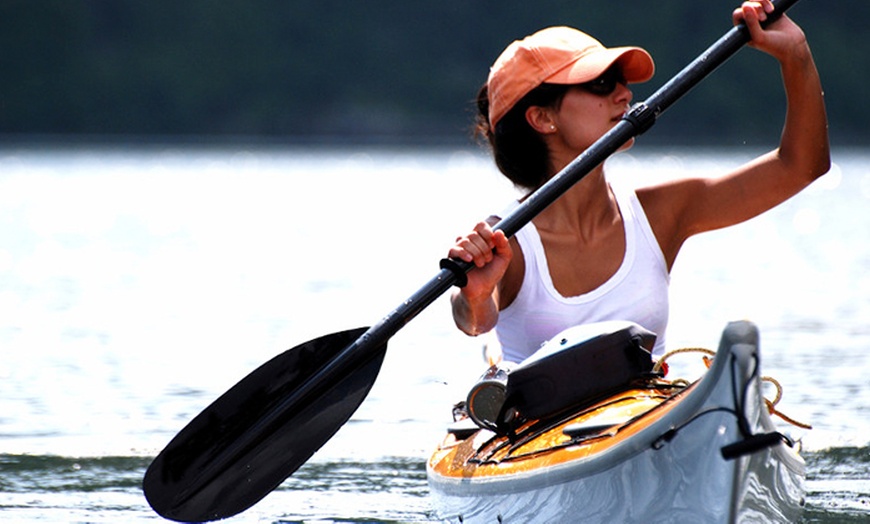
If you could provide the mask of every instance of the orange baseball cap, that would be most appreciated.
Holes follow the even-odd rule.
[[[493,130],[497,122],[524,96],[543,83],[562,84],[578,84],[590,81],[601,75],[615,62],[620,62],[625,79],[630,83],[643,82],[650,79],[654,72],[654,62],[649,53],[640,47],[624,47],[606,48],[598,40],[574,28],[560,26],[543,29],[521,40],[515,41],[506,48],[491,67],[487,83],[488,90],[490,126]]]

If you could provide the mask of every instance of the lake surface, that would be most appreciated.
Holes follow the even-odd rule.
[[[437,273],[439,261],[455,237],[517,196],[480,152],[465,150],[173,148],[175,147],[0,148],[0,520],[19,522],[161,522],[149,508],[139,486],[150,459],[198,412],[251,370],[287,348],[325,334],[375,323]],[[865,522],[870,514],[870,154],[840,150],[833,171],[789,202],[746,224],[690,239],[673,270],[669,348],[692,346],[717,347],[720,331],[729,320],[749,318],[761,328],[763,372],[778,379],[785,391],[778,409],[815,429],[788,431],[802,440],[808,465],[806,522]],[[451,404],[462,398],[482,370],[481,341],[463,336],[453,326],[445,295],[392,338],[378,382],[351,421],[285,484],[249,511],[225,522],[435,522],[428,498],[424,463],[449,421]],[[636,149],[611,159],[608,173],[641,183],[673,176],[716,175],[750,158],[752,151],[675,151]]]

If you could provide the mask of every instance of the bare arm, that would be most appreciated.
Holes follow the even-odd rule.
[[[669,263],[672,264],[684,240],[695,234],[740,223],[774,207],[796,194],[830,169],[830,159],[826,115],[821,84],[804,32],[785,15],[765,29],[759,25],[773,8],[769,0],[746,2],[734,12],[734,22],[745,21],[752,37],[751,45],[771,55],[779,61],[787,100],[787,110],[783,130],[778,148],[753,160],[721,178],[676,181],[639,192],[642,201],[652,214],[656,232]]]
[[[476,267],[469,273],[467,285],[453,293],[451,300],[454,320],[458,328],[469,335],[475,336],[493,329],[498,319],[499,305],[499,292],[502,280],[512,260],[512,250],[509,241],[501,231],[493,231],[487,222],[481,222],[475,226],[474,231],[465,237],[460,237],[447,256],[474,263]]]

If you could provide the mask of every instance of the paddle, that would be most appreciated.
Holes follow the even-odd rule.
[[[200,522],[229,517],[247,509],[268,494],[312,456],[346,422],[363,401],[377,377],[389,338],[454,285],[462,286],[473,265],[457,260],[444,260],[437,275],[374,326],[328,335],[305,343],[288,350],[256,369],[199,414],[174,438],[149,466],[142,485],[150,505],[162,516],[179,521]],[[654,124],[658,116],[749,41],[748,31],[741,25],[733,28],[644,102],[635,105],[624,119],[494,227],[511,236],[631,138],[645,132]],[[769,22],[791,7],[798,0],[779,0]]]

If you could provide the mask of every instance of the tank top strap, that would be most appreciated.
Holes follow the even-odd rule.
[[[611,183],[611,187],[617,199],[624,220],[629,220],[625,227],[634,231],[639,239],[643,240],[644,246],[652,255],[658,269],[662,271],[665,278],[669,280],[669,273],[663,252],[654,233],[634,187],[623,184],[617,184]]]

